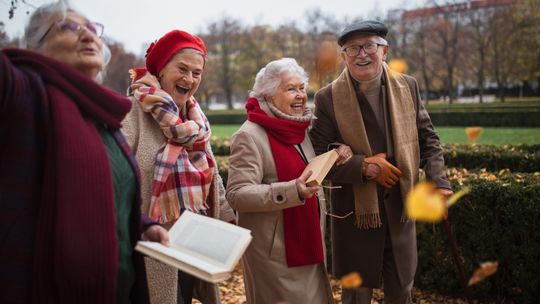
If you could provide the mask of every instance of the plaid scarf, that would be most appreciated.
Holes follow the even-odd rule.
[[[165,143],[158,151],[156,156],[152,192],[152,198],[150,204],[150,217],[160,223],[168,223],[176,220],[184,210],[204,214],[209,207],[206,202],[210,190],[215,164],[211,155],[207,149],[211,133],[209,124],[207,119],[194,98],[190,98],[182,109],[179,109],[172,97],[161,88],[157,79],[149,73],[140,69],[129,72],[133,75],[133,83],[130,87],[130,91],[134,98],[139,101],[142,110],[151,114],[160,127],[166,139]]]

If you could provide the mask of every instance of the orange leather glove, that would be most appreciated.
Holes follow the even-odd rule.
[[[399,169],[386,160],[386,153],[380,153],[373,156],[364,158],[364,165],[366,177],[370,180],[374,180],[375,181],[384,187],[389,189],[397,183],[402,173]],[[380,169],[376,172],[378,170],[370,170],[368,167],[375,165]],[[370,171],[375,171],[374,175],[369,174]]]

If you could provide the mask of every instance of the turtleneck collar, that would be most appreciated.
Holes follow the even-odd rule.
[[[295,116],[289,115],[283,112],[276,107],[271,103],[269,102],[263,101],[262,103],[267,105],[271,113],[276,117],[281,119],[299,122],[307,122],[311,121],[312,117],[312,113],[309,107],[306,105],[303,115],[304,116]],[[261,104],[261,108],[263,108]]]
[[[369,93],[376,91],[378,91],[381,85],[382,79],[381,80],[383,70],[381,66],[380,70],[372,79],[364,81],[359,81],[355,79],[351,76],[352,80],[353,78],[357,88],[357,89],[364,93],[364,94]]]

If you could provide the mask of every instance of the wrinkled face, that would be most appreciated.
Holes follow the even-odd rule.
[[[386,59],[389,46],[378,46],[377,51],[373,54],[367,54],[362,48],[357,56],[350,57],[344,53],[341,54],[352,77],[358,81],[366,81],[371,80],[382,70],[383,62]],[[342,48],[357,45],[364,45],[368,43],[379,43],[378,36],[360,33],[353,36],[346,41]]]
[[[161,86],[174,100],[180,109],[185,105],[187,101],[197,90],[201,82],[204,65],[204,59],[202,55],[190,50],[183,50],[174,55],[161,71],[159,77]]]
[[[101,39],[86,26],[89,21],[85,18],[75,12],[69,11],[66,15],[66,20],[58,19],[51,20],[51,26],[49,31],[43,38],[42,44],[37,51],[42,54],[62,62],[73,67],[88,76],[94,79],[103,66],[102,43]],[[66,26],[66,22],[76,23],[81,26],[75,31],[73,26],[70,27]]]
[[[304,83],[300,76],[285,72],[281,74],[281,79],[280,84],[277,89],[274,96],[269,98],[269,101],[277,108],[284,113],[293,116],[303,116],[307,100],[307,96]]]

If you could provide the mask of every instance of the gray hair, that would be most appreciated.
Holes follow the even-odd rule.
[[[307,89],[308,81],[308,76],[304,69],[292,58],[282,58],[282,59],[271,61],[257,73],[253,87],[249,94],[250,97],[256,98],[260,101],[264,101],[265,98],[274,96],[280,84],[282,74],[286,73],[299,76],[304,83],[304,84]]]
[[[24,36],[21,42],[21,47],[35,51],[39,51],[43,45],[43,39],[48,30],[51,28],[53,20],[57,17],[61,17],[61,21],[65,19],[68,12],[74,12],[83,16],[84,16],[74,9],[71,5],[68,0],[60,0],[60,1],[43,5],[37,8],[32,14],[26,26]],[[96,77],[96,81],[100,82],[104,79],[105,69],[111,58],[111,53],[109,48],[106,43],[102,39],[102,47],[103,65],[101,70]]]

